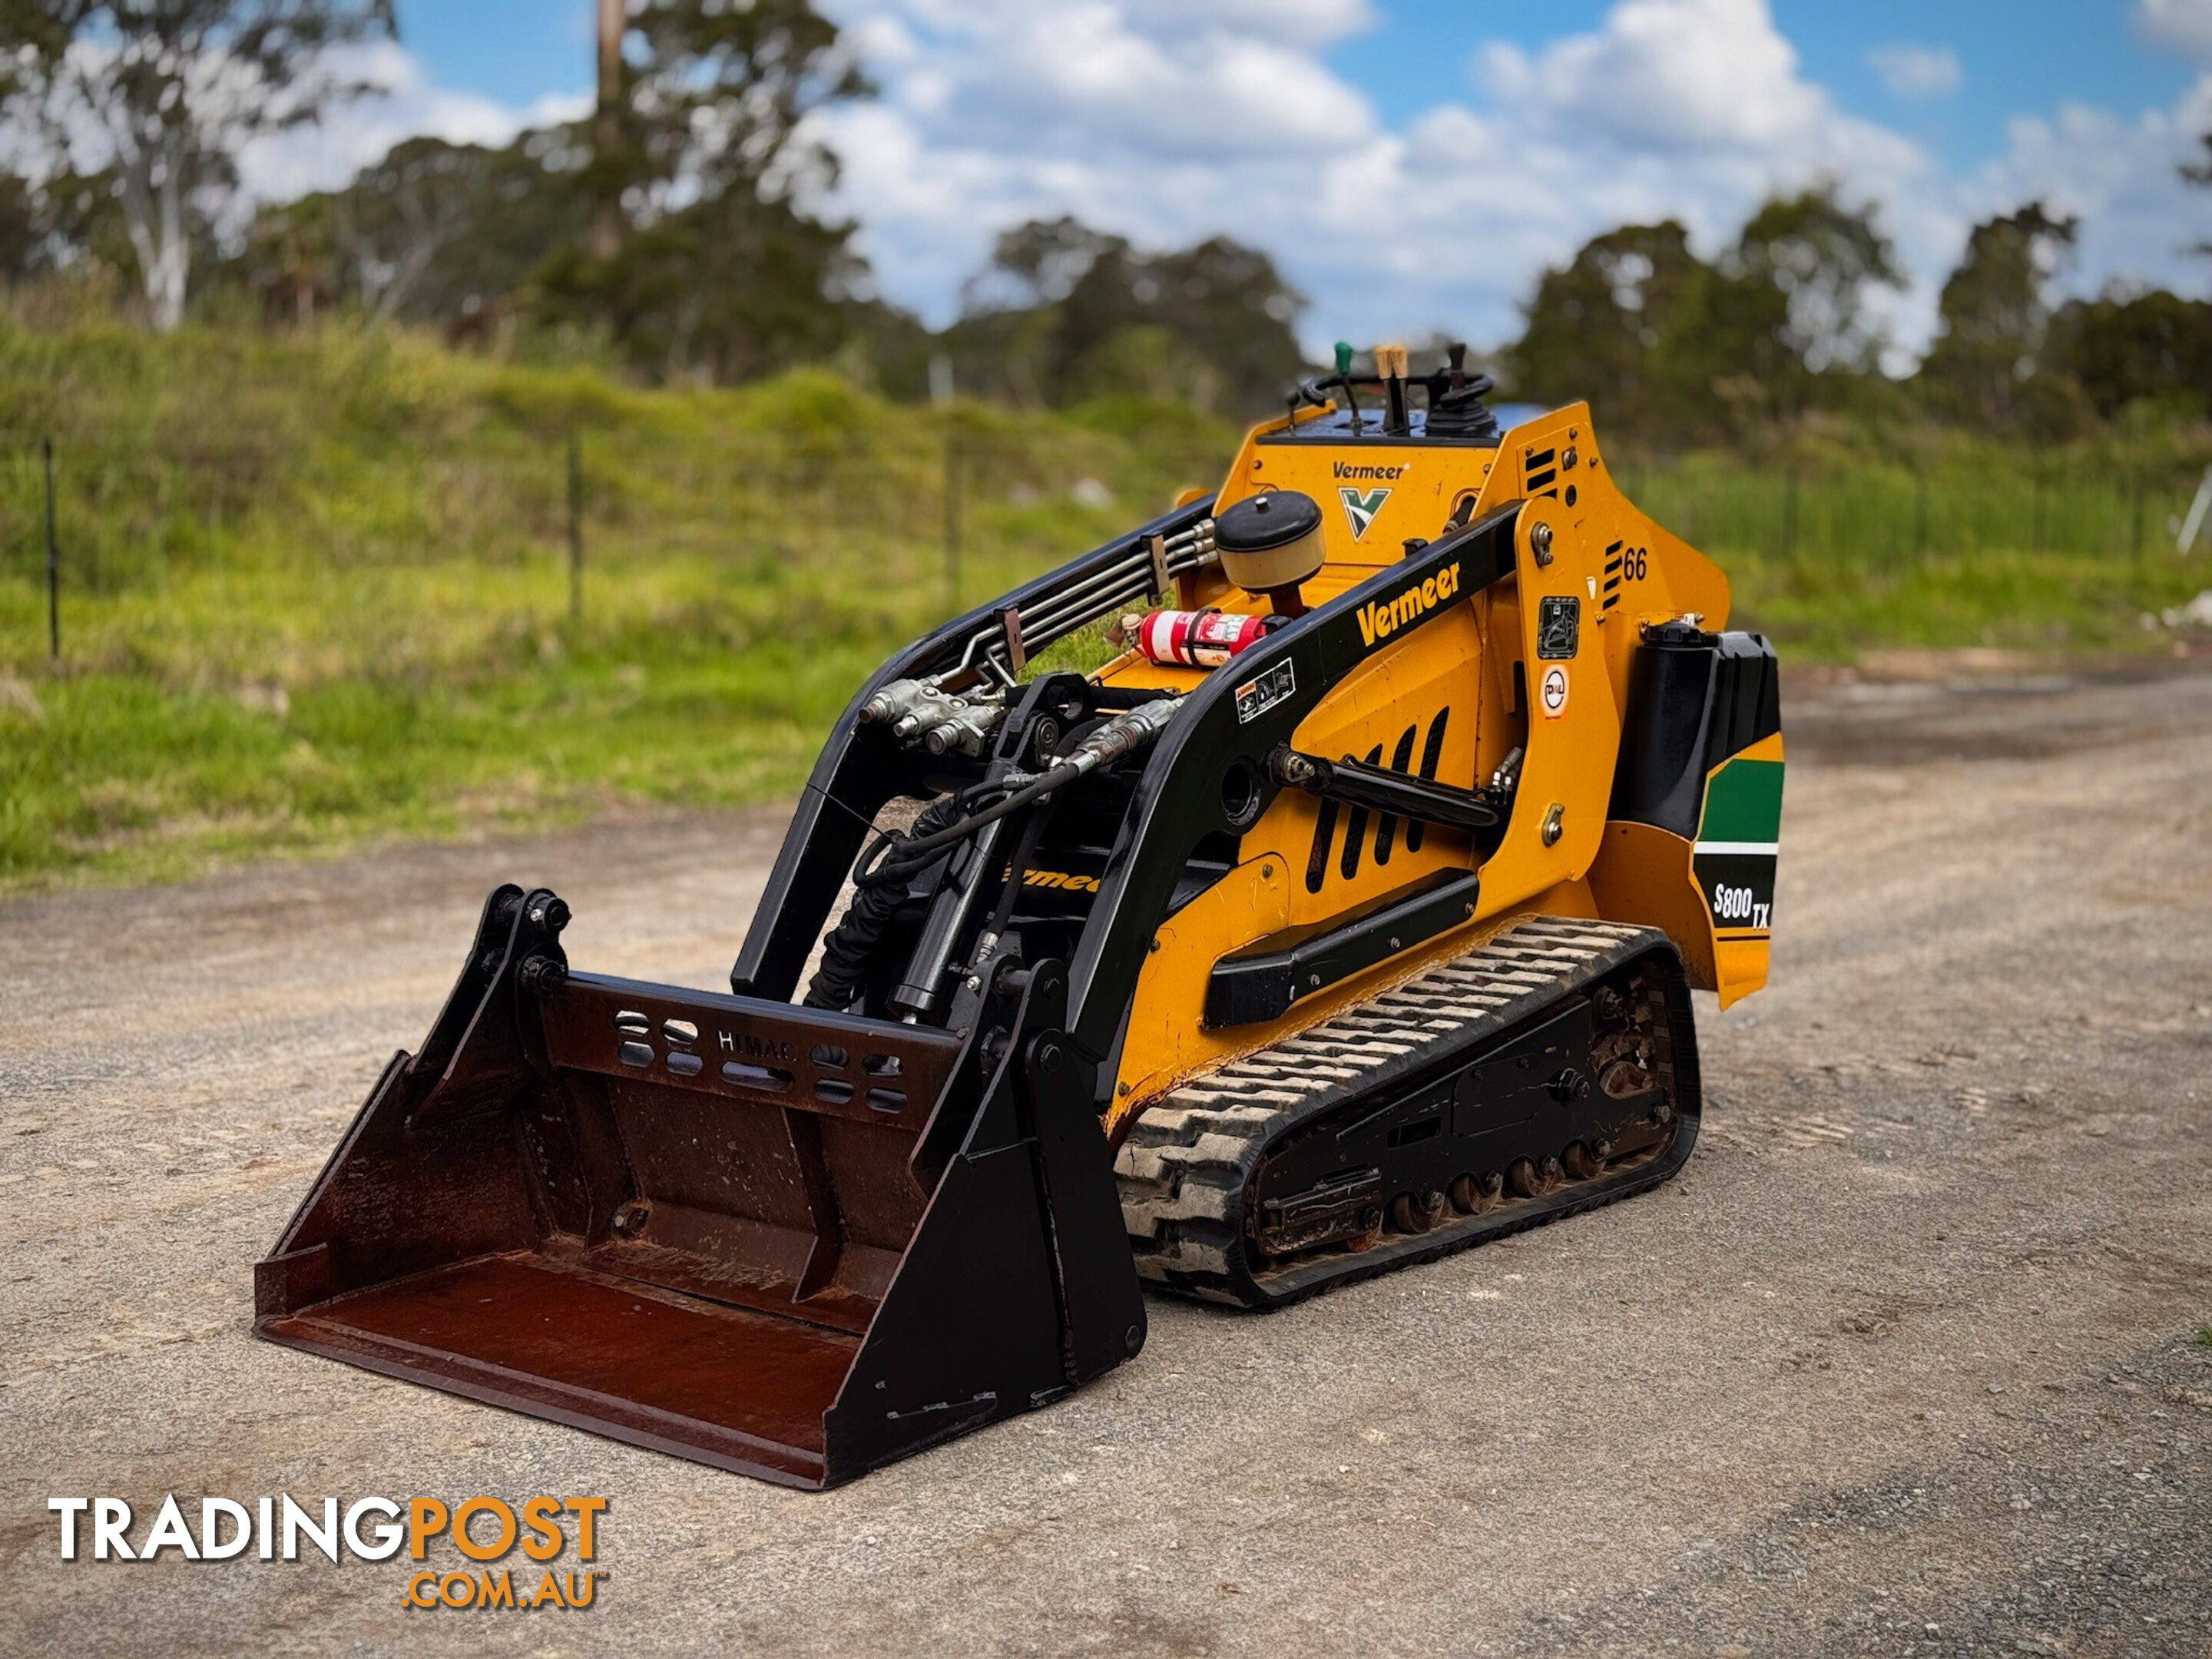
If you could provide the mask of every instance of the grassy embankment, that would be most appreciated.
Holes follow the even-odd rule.
[[[326,848],[368,836],[554,823],[621,802],[736,803],[787,794],[803,780],[826,724],[889,649],[947,614],[945,477],[948,421],[963,428],[959,596],[970,605],[1112,535],[1224,464],[1235,433],[1177,411],[1109,410],[1026,423],[987,408],[945,414],[890,407],[825,374],[732,392],[635,392],[587,368],[499,366],[412,341],[337,332],[306,341],[88,331],[0,338],[0,891],[82,878],[162,878],[233,854]],[[64,574],[62,671],[46,666],[37,433],[55,431]],[[581,431],[586,567],[581,622],[568,616],[567,434]]]
[[[1920,433],[1850,447],[1802,442],[1793,456],[1753,465],[1730,455],[1702,454],[1662,467],[1622,466],[1622,483],[1646,512],[1719,560],[1730,575],[1738,623],[1764,629],[1795,657],[1845,662],[1875,648],[1990,647],[2059,653],[2168,652],[2176,636],[2160,619],[2212,584],[2212,557],[2177,558],[2168,521],[2181,516],[2212,450],[2212,432],[2160,426],[2039,453],[1946,433]]]
[[[888,649],[946,614],[945,444],[955,422],[963,434],[959,598],[971,605],[1158,510],[1179,486],[1214,481],[1237,437],[1230,428],[1161,407],[1098,406],[1048,417],[892,407],[823,374],[732,392],[631,391],[590,367],[495,364],[410,339],[336,330],[302,338],[186,332],[162,341],[103,324],[40,331],[0,327],[0,893],[74,880],[172,878],[232,855],[340,847],[364,836],[545,824],[625,802],[734,803],[787,794],[804,776],[824,726]],[[2132,497],[2090,458],[2070,476],[2051,461],[2036,533],[2018,474],[1962,446],[1942,459],[1923,497],[1909,473],[1854,460],[1786,477],[1721,457],[1623,474],[1649,510],[1720,557],[1736,581],[1741,617],[1798,650],[1837,658],[1869,644],[2163,645],[2137,619],[2193,595],[2201,574],[2158,547],[2166,514],[2179,509],[2172,468],[2144,503],[2143,553],[2130,551]],[[46,665],[37,437],[55,438],[64,579],[63,666]],[[582,620],[568,617],[566,442],[582,433],[586,568]]]

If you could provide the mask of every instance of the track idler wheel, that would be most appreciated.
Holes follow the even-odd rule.
[[[1482,1213],[1496,1206],[1502,1200],[1504,1184],[1504,1176],[1493,1171],[1461,1174],[1450,1183],[1449,1196],[1453,1205],[1462,1214]]]
[[[1389,1219],[1395,1231],[1409,1234],[1426,1233],[1442,1221],[1447,1211],[1448,1201],[1443,1192],[1434,1192],[1420,1194],[1408,1192],[1397,1194],[1392,1200],[1389,1208]]]
[[[1560,1164],[1566,1176],[1577,1181],[1589,1180],[1599,1173],[1601,1166],[1600,1158],[1583,1142],[1577,1141],[1569,1145],[1560,1156]]]

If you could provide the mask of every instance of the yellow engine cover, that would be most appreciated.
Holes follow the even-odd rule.
[[[1728,582],[1711,562],[1639,512],[1616,488],[1583,404],[1573,404],[1510,429],[1498,446],[1371,436],[1323,441],[1318,415],[1267,423],[1249,434],[1217,499],[1216,512],[1265,490],[1299,489],[1322,506],[1326,561],[1302,592],[1308,606],[1325,604],[1455,527],[1519,501],[1513,574],[1471,592],[1442,580],[1359,620],[1366,656],[1300,723],[1293,747],[1322,758],[1364,760],[1468,789],[1483,785],[1514,749],[1522,750],[1518,794],[1501,840],[1483,859],[1468,833],[1414,824],[1285,789],[1242,839],[1234,869],[1158,928],[1134,996],[1108,1128],[1115,1133],[1143,1106],[1197,1073],[1276,1042],[1459,952],[1522,915],[1540,912],[1656,924],[1674,935],[1695,979],[1730,1000],[1764,983],[1771,902],[1771,833],[1762,898],[1739,899],[1738,864],[1715,876],[1727,915],[1717,915],[1699,876],[1706,842],[1734,847],[1759,837],[1741,833],[1733,767],[1780,763],[1780,738],[1717,769],[1709,785],[1730,823],[1692,842],[1642,824],[1607,824],[1631,668],[1644,626],[1691,616],[1708,631],[1727,625]],[[1463,923],[1294,1006],[1279,1021],[1214,1031],[1201,1024],[1209,976],[1220,957],[1276,934],[1334,919],[1438,871],[1480,868],[1479,896]],[[1256,614],[1268,605],[1212,568],[1182,580],[1176,604]],[[1196,684],[1204,671],[1158,665],[1131,653],[1100,672],[1106,683],[1179,688]],[[1400,635],[1408,614],[1449,610]],[[1574,629],[1546,626],[1571,614]]]

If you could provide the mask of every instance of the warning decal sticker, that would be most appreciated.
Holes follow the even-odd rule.
[[[1293,664],[1287,659],[1236,689],[1234,696],[1239,725],[1245,725],[1294,693],[1296,688]]]
[[[1553,665],[1544,671],[1539,684],[1539,699],[1545,718],[1556,719],[1563,715],[1568,702],[1570,690],[1568,671],[1564,665]]]

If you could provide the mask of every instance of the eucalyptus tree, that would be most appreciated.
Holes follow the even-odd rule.
[[[194,252],[234,202],[241,152],[257,138],[313,121],[334,102],[374,89],[359,61],[341,49],[394,33],[392,0],[0,0],[0,51],[8,78],[0,85],[9,118],[32,139],[48,173],[102,180],[119,210],[153,325],[166,331],[183,319]]]

